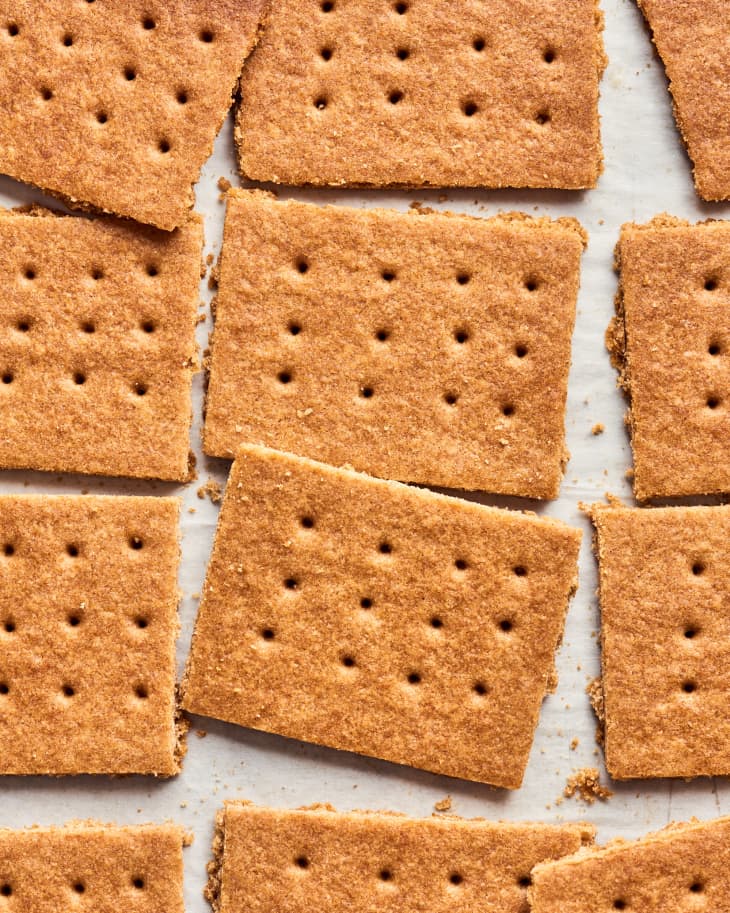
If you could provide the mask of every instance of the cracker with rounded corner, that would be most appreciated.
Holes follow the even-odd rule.
[[[727,36],[730,29],[730,11],[725,0],[636,0],[653,34],[653,41],[666,70],[677,124],[693,165],[694,179],[697,192],[702,199],[710,201],[730,199],[730,62],[727,51]]]
[[[190,477],[191,384],[198,362],[195,338],[203,235],[201,218],[193,215],[183,227],[169,234],[127,222],[56,215],[47,209],[24,211],[0,210],[0,409],[0,467],[185,481]]]
[[[385,913],[399,913],[405,907],[437,913],[523,913],[532,869],[536,863],[568,856],[593,840],[594,830],[591,825],[497,822],[448,816],[418,819],[387,812],[337,812],[327,805],[295,810],[272,809],[230,800],[220,812],[207,893],[216,913],[269,913],[273,910],[300,913],[324,908],[334,913],[361,913],[376,909]]]
[[[572,335],[585,234],[575,219],[533,219],[518,213],[486,219],[450,214],[366,210],[284,201],[259,191],[230,192],[221,260],[203,447],[209,455],[232,458],[240,443],[256,443],[396,480],[545,499],[557,497],[567,456],[564,423]]]
[[[177,589],[179,501],[173,498],[85,496],[0,495],[0,775],[149,774],[167,778],[179,772],[186,727],[179,718],[176,697],[175,643],[178,631]]]
[[[538,864],[533,870],[529,899],[531,913],[612,913],[617,910],[657,913],[684,910],[702,910],[708,913],[728,913],[730,909],[730,818],[724,817],[702,822],[694,819],[686,823],[673,823],[664,829],[635,841],[615,840],[603,847],[585,847],[572,856]]]
[[[127,0],[118,3],[101,0],[0,0],[0,172],[38,186],[76,208],[93,208],[170,230],[185,223],[194,201],[193,188],[234,97],[243,61],[254,45],[266,0]]]
[[[601,622],[603,717],[606,763],[609,774],[616,780],[640,778],[722,776],[730,774],[730,614],[730,506],[702,507],[634,508],[597,504],[589,508],[596,531],[595,547],[598,561]]]
[[[576,585],[580,532],[557,521],[486,507],[258,447],[242,446],[232,469],[222,508],[183,687],[185,710],[247,727],[506,788],[520,787],[544,696],[553,683],[554,659],[570,597]]]
[[[184,913],[183,890],[183,847],[191,841],[182,828],[173,824],[120,826],[90,822],[75,822],[59,827],[35,827],[22,830],[0,829],[0,907],[14,913],[54,913],[79,907],[97,913],[113,913],[121,908],[141,913]]]
[[[627,415],[634,457],[634,490],[638,500],[729,492],[730,484],[730,222],[715,220],[694,224],[663,214],[644,225],[624,224],[616,250],[616,264],[621,276],[614,317],[607,334],[607,343],[631,407]]]
[[[595,0],[460,0],[457,14],[440,0],[281,0],[270,7],[262,40],[244,67],[236,133],[241,172],[249,179],[292,185],[451,187],[517,187],[579,189],[594,187],[603,167],[598,112],[599,83],[605,63],[601,34],[604,20]]]

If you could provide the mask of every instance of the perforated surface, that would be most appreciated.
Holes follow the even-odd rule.
[[[695,225],[662,215],[646,225],[624,225],[616,256],[621,271],[618,316],[609,333],[609,345],[622,372],[620,380],[630,397],[629,415],[635,464],[635,488],[638,499],[703,494],[730,491],[730,223],[719,220]]]
[[[599,77],[604,64],[596,0],[460,0],[458,14],[439,0],[282,0],[271,5],[262,41],[244,68],[237,134],[242,173],[251,179],[292,184],[527,187],[594,187],[602,164],[597,107]]]
[[[56,913],[60,910],[86,910],[95,913],[117,913],[121,909],[136,913],[183,913],[183,869],[182,850],[185,837],[182,828],[169,825],[128,827],[123,828],[90,824],[76,824],[61,828],[40,828],[26,831],[0,830],[0,909],[15,913]]]
[[[602,506],[592,508],[596,526],[602,629],[602,678],[605,708],[606,766],[614,779],[727,775],[730,771],[730,720],[727,709],[730,692],[730,613],[730,507],[655,508],[643,510]]]
[[[8,496],[0,496],[0,774],[152,773],[168,777],[178,771],[179,749],[176,729],[174,648],[177,631],[178,502],[167,498]]]
[[[181,480],[189,476],[190,391],[197,360],[194,334],[202,241],[202,224],[196,217],[171,235],[121,222],[57,217],[48,213],[30,214],[0,213],[0,467],[23,468]]]
[[[564,412],[583,235],[575,221],[536,221],[518,216],[486,220],[437,214],[422,215],[281,203],[262,193],[238,191],[229,196],[220,278],[204,444],[207,453],[231,457],[240,443],[254,442],[339,465],[344,464],[386,478],[542,498],[557,497],[565,457]]]
[[[253,45],[264,0],[43,0],[1,0],[0,11],[0,171],[43,188],[74,205],[92,206],[170,230],[183,223],[193,202],[192,187],[230,105],[243,61]]]
[[[325,907],[333,913],[356,910],[400,911],[404,908],[455,913],[524,913],[531,870],[535,863],[573,853],[591,839],[592,829],[583,825],[501,824],[477,820],[421,819],[357,813],[339,814],[329,810],[278,811],[229,802],[219,821],[224,848],[217,913],[267,913],[275,909],[284,913],[303,913]]]
[[[513,788],[520,785],[541,703],[550,685],[554,656],[574,582],[580,533],[564,525],[516,513],[500,512],[261,449],[242,447],[232,469],[197,622],[183,703],[191,712],[448,774]]]

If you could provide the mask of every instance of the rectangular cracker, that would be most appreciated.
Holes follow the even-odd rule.
[[[233,191],[229,199],[220,272],[204,441],[207,454],[232,458],[239,443],[257,443],[391,479],[541,498],[557,498],[565,461],[564,420],[571,342],[585,234],[575,220],[535,220],[516,213],[487,220],[464,216],[325,207],[291,201],[281,202],[262,192]]]
[[[185,481],[190,475],[191,382],[197,363],[195,336],[202,243],[202,221],[196,216],[174,233],[164,233],[129,223],[55,216],[45,209],[22,213],[0,210],[0,353],[0,467],[152,478]]]
[[[460,0],[457,17],[441,0],[311,0],[280,0],[270,6],[263,37],[244,67],[236,133],[241,171],[250,179],[296,185],[547,187],[570,189],[594,187],[602,167],[598,109],[599,82],[605,62],[601,38],[602,17],[596,0],[520,0]]]
[[[580,532],[555,521],[486,507],[257,447],[241,447],[228,483],[198,617],[184,687],[184,707],[191,712],[282,735],[508,788],[518,788],[522,780],[542,700],[553,684],[554,656],[576,578]]]
[[[67,910],[84,909],[98,913],[120,910],[132,910],[138,913],[184,913],[182,848],[189,840],[182,828],[174,825],[141,825],[124,827],[80,821],[63,827],[47,827],[22,830],[0,829],[0,907],[12,913],[56,913]]]
[[[512,823],[450,817],[415,819],[388,812],[337,812],[328,806],[294,810],[267,809],[241,802],[227,802],[219,817],[207,894],[216,913],[264,913],[286,909],[288,913],[309,913],[314,910],[347,913],[374,910],[397,913],[405,909],[445,913],[521,913],[526,909],[526,891],[534,864],[571,854],[593,839],[593,827],[581,824]]]
[[[572,857],[539,864],[532,872],[533,885],[529,892],[532,913],[612,913],[616,910],[637,911],[644,913],[666,913],[683,910],[701,910],[713,913],[728,913],[730,906],[730,818],[725,817],[704,822],[674,823],[663,830],[632,842],[618,840],[602,848],[585,848]]]
[[[635,463],[634,486],[638,500],[730,491],[730,246],[730,221],[711,221],[694,225],[663,214],[645,225],[624,224],[615,255],[620,275],[617,315],[608,331],[608,345],[620,374],[619,380],[631,402],[628,417]]]
[[[676,121],[692,162],[697,193],[705,200],[726,200],[730,198],[730,61],[727,50],[727,38],[730,22],[726,0],[696,0],[681,2],[677,0],[636,0],[653,34],[653,41],[666,69]]]
[[[100,0],[0,0],[0,172],[36,185],[78,208],[96,208],[170,230],[185,223],[194,199],[192,188],[230,106],[243,61],[255,42],[265,0],[133,0],[111,3]]]
[[[726,609],[730,601],[730,506],[639,509],[594,505],[591,512],[596,531],[602,625],[602,687],[604,702],[606,765],[613,779],[730,775],[730,621]]]
[[[177,720],[175,645],[177,633],[178,499],[135,497],[0,495],[0,774],[152,774],[166,777],[178,773],[184,748],[184,726]]]

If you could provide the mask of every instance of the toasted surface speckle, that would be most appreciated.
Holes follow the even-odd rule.
[[[141,773],[170,776],[178,772],[184,727],[176,718],[175,673],[175,642],[177,634],[178,503],[175,498],[7,495],[0,497],[0,774],[20,774]]]
[[[635,461],[634,488],[638,499],[695,495],[730,491],[730,222],[710,221],[694,225],[663,214],[645,225],[624,224],[615,255],[620,278],[616,317],[609,328],[606,340],[620,374],[619,381],[630,399],[629,424]]]
[[[442,818],[414,819],[391,813],[356,812],[338,813],[327,807],[296,810],[276,810],[230,801],[222,812],[216,850],[218,860],[209,889],[216,913],[308,913],[325,908],[332,913],[372,910],[401,913],[407,898],[408,909],[447,913],[524,913],[531,870],[536,863],[569,855],[593,839],[593,827],[581,824],[558,825],[492,822],[479,819]]]
[[[665,66],[673,99],[675,117],[694,167],[694,177],[698,194],[705,200],[727,200],[730,196],[730,57],[727,50],[727,37],[730,30],[730,12],[726,0],[637,0],[653,33],[653,40]]]
[[[664,913],[681,910],[701,910],[713,913],[728,913],[730,906],[730,817],[703,822],[695,821],[685,824],[672,824],[664,830],[633,842],[617,841],[602,848],[586,848],[567,858],[539,864],[532,872],[533,883],[529,893],[532,913],[612,913],[616,910],[637,911],[644,913]]]
[[[229,197],[220,275],[204,441],[207,454],[232,458],[239,443],[253,442],[391,479],[541,498],[556,498],[565,463],[564,418],[571,343],[584,234],[574,219],[552,221],[513,214],[486,220],[465,216],[354,209],[278,201],[262,192],[233,191]]]
[[[189,475],[189,432],[191,420],[191,383],[197,360],[194,334],[202,243],[202,221],[196,216],[172,234],[110,219],[62,217],[37,209],[27,212],[0,211],[0,368],[0,467],[140,477],[185,481]]]
[[[601,38],[602,18],[595,0],[462,0],[457,14],[440,0],[397,3],[393,0],[339,0],[329,3],[282,0],[271,5],[263,38],[244,68],[236,134],[242,172],[251,179],[287,184],[524,187],[586,188],[594,186],[602,166],[597,106],[599,81],[604,62]]]
[[[183,913],[183,867],[182,850],[187,838],[182,829],[173,825],[143,825],[122,827],[82,822],[56,828],[33,828],[25,830],[0,829],[0,905],[13,913],[54,913],[79,907],[97,913],[117,913],[121,907],[140,913]]]
[[[496,510],[246,445],[239,452],[228,483],[194,637],[184,695],[185,709],[253,728],[509,788],[520,786],[575,578],[580,532],[560,523],[520,513]]]
[[[602,706],[607,770],[614,779],[714,776],[730,774],[730,621],[725,610],[730,600],[730,507],[703,507],[639,509],[594,505],[591,512],[596,531],[602,625]]]
[[[194,198],[192,189],[232,101],[243,61],[255,42],[265,0],[130,0],[115,2],[85,0],[0,0],[0,172],[39,186],[75,207],[100,209],[169,230],[184,223]]]

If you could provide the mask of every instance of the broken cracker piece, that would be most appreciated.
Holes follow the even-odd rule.
[[[234,190],[229,193],[203,445],[208,455],[232,458],[240,443],[257,443],[339,465],[347,463],[379,477],[454,488],[478,489],[533,498],[556,498],[567,458],[564,437],[566,391],[584,232],[573,219],[553,221],[513,214],[485,220],[468,216],[356,209],[279,201],[264,192]]]
[[[183,705],[193,713],[446,774],[512,788],[520,786],[575,581],[580,532],[559,522],[485,507],[254,446],[243,446],[233,466],[220,517],[186,674]]]
[[[0,774],[44,775],[145,773],[169,778],[180,770],[186,726],[178,719],[175,688],[175,644],[177,633],[178,499],[156,497],[4,495],[0,497]]]

